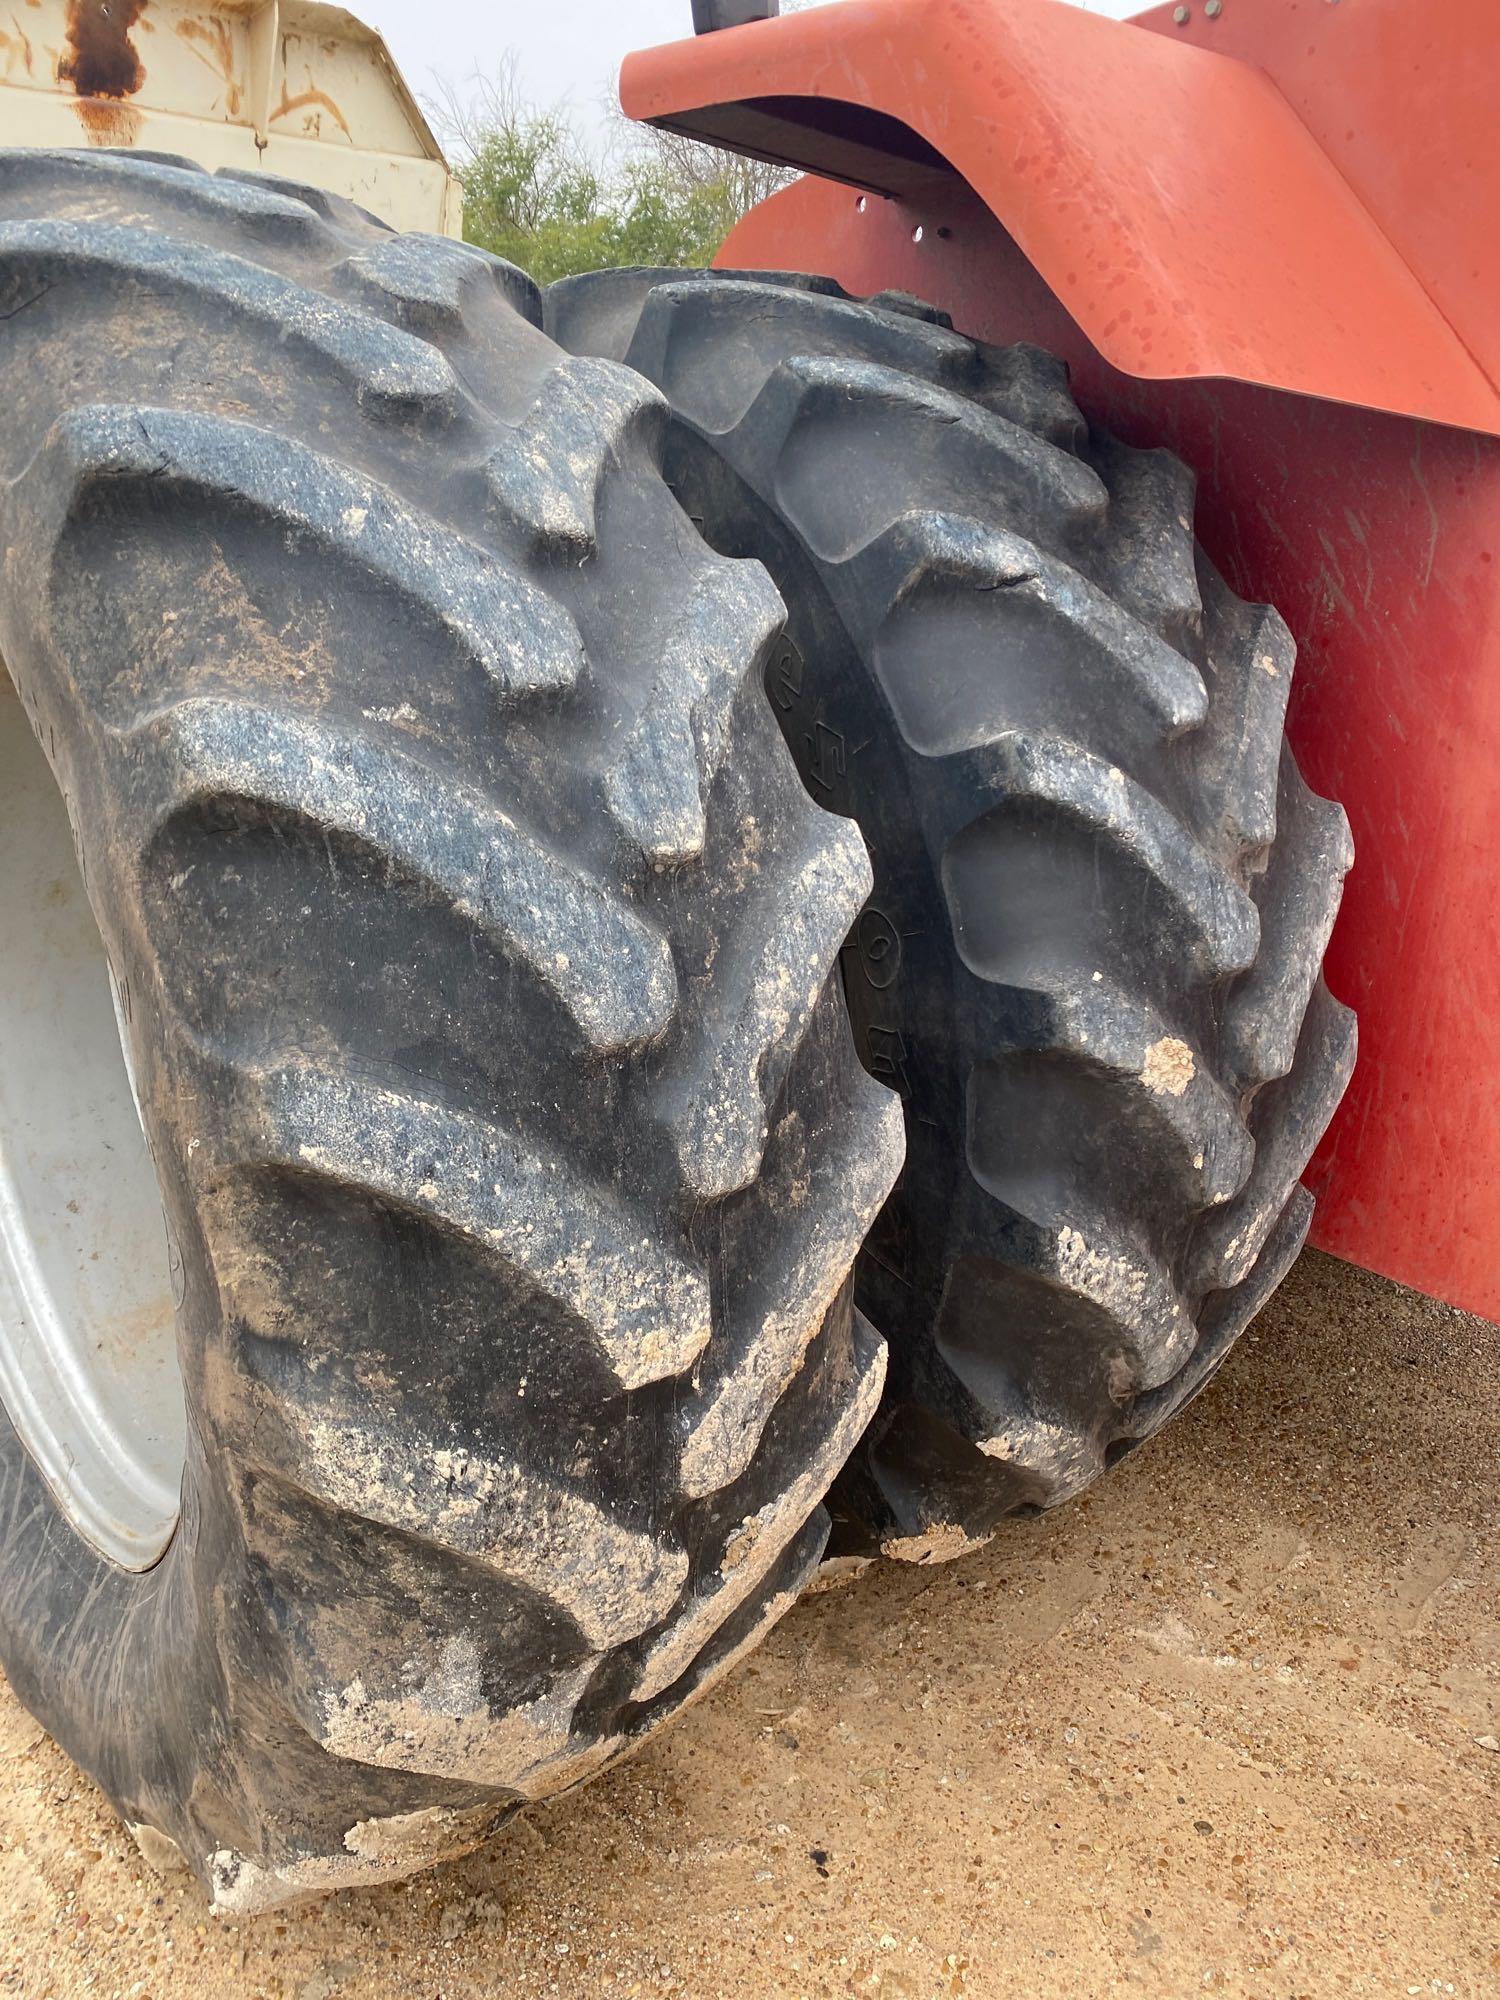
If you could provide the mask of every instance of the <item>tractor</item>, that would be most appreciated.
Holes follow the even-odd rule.
[[[377,35],[314,0],[30,0],[0,51],[0,1659],[18,1695],[112,1799],[151,1861],[182,1857],[228,1915],[402,1875],[474,1847],[510,1815],[627,1755],[750,1650],[828,1562],[943,1561],[1085,1488],[1202,1390],[1306,1241],[1459,1305],[1498,1311],[1500,1014],[1481,969],[1497,957],[1492,814],[1500,276],[1473,218],[1500,205],[1479,0],[1193,0],[1114,23],[1053,0],[845,0],[781,19],[774,0],[693,0],[694,37],[629,59],[620,92],[631,117],[792,170],[702,270],[592,272],[549,287],[463,241],[461,191]]]

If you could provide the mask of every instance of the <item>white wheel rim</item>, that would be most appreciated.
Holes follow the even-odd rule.
[[[73,1527],[100,1552],[128,1570],[147,1569],[166,1549],[176,1524],[185,1447],[185,1415],[175,1339],[173,1269],[155,1172],[139,1116],[128,1054],[128,1000],[116,985],[83,885],[63,799],[7,675],[0,667],[0,1403]]]

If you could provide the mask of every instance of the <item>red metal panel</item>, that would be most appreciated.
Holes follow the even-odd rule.
[[[1209,17],[1203,0],[1189,0],[1186,23],[1176,22],[1177,5],[1158,5],[1131,24],[1187,44],[1255,64],[1268,74],[1488,375],[1500,384],[1500,256],[1495,255],[1495,219],[1500,216],[1500,145],[1495,144],[1497,61],[1495,0],[1224,0],[1219,14]]]
[[[1422,266],[1446,302],[1441,311],[1369,206],[1377,199],[1415,240],[1438,165],[1489,143],[1489,123],[1473,122],[1472,89],[1459,100],[1467,126],[1410,168],[1411,138],[1392,121],[1404,75],[1386,76],[1378,43],[1361,39],[1361,74],[1381,78],[1383,128],[1363,146],[1342,142],[1356,189],[1267,74],[1212,47],[1208,32],[1154,33],[1042,0],[851,0],[669,46],[629,57],[620,84],[626,112],[899,194],[938,193],[955,172],[1000,218],[1099,351],[1121,372],[1149,379],[1228,377],[1500,433],[1498,386],[1443,312],[1457,312],[1466,247],[1457,221],[1443,223],[1441,253]],[[1444,0],[1441,11],[1384,0],[1227,0],[1212,26],[1245,37],[1256,15],[1287,28],[1321,15],[1454,14],[1475,27],[1468,62],[1493,80],[1492,32],[1478,23],[1490,0]],[[1371,161],[1381,143],[1394,155],[1383,176]],[[1403,61],[1418,54],[1410,34],[1393,45]],[[1450,63],[1456,46],[1446,27],[1438,45]]]
[[[1361,1060],[1350,1095],[1314,1167],[1325,1248],[1500,1318],[1500,831],[1490,805],[1500,756],[1500,239],[1478,227],[1500,212],[1492,0],[1224,0],[1212,18],[1202,0],[1181,0],[1121,25],[1040,0],[853,0],[633,58],[621,81],[629,112],[881,191],[862,201],[834,181],[807,181],[775,198],[733,233],[721,263],[825,271],[857,293],[902,286],[947,307],[959,326],[996,339],[1033,338],[1068,355],[1084,407],[1134,442],[1167,442],[1199,470],[1204,540],[1240,590],[1279,604],[1302,648],[1290,729],[1310,779],[1349,807],[1360,852],[1330,956],[1330,982],[1361,1014]]]
[[[1500,877],[1495,790],[1500,750],[1500,445],[1491,439],[1230,382],[1162,383],[1132,379],[1107,363],[982,202],[957,184],[929,189],[919,204],[857,196],[841,184],[808,179],[772,199],[734,231],[718,261],[728,266],[819,270],[858,293],[899,286],[947,307],[960,327],[994,339],[1031,338],[1068,356],[1083,406],[1130,440],[1169,444],[1199,470],[1204,541],[1239,590],[1278,603],[1301,646],[1291,734],[1310,781],[1349,808],[1358,854],[1329,961],[1330,985],[1360,1011],[1361,1057],[1350,1093],[1310,1176],[1321,1197],[1315,1239],[1333,1253],[1500,1319]]]

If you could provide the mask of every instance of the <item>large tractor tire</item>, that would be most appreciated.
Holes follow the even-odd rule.
[[[1159,1426],[1207,1380],[1298,1253],[1311,1210],[1300,1176],[1345,1087],[1355,1055],[1353,1018],[1324,988],[1320,966],[1352,854],[1344,812],[1307,790],[1282,735],[1295,648],[1276,612],[1236,598],[1194,542],[1192,476],[1178,460],[1089,434],[1058,361],[1030,347],[991,348],[956,335],[944,316],[901,296],[855,303],[827,280],[623,271],[561,282],[547,296],[548,329],[570,350],[624,360],[667,392],[675,416],[666,469],[686,509],[721,552],[764,559],[791,609],[787,646],[771,659],[767,689],[814,798],[858,820],[874,859],[875,887],[842,960],[864,1063],[903,1095],[908,1164],[858,1267],[857,1298],[892,1346],[885,1404],[837,1493],[843,1543],[917,1560],[956,1552],[988,1534],[1003,1513],[1061,1502]]]
[[[661,480],[662,397],[615,363],[565,357],[541,331],[539,296],[515,269],[453,241],[400,235],[312,189],[142,157],[0,152],[0,650],[17,696],[0,705],[4,973],[0,993],[0,1653],[15,1690],[161,1856],[175,1843],[226,1913],[401,1874],[474,1845],[520,1803],[578,1783],[706,1689],[796,1597],[828,1534],[821,1496],[876,1408],[884,1353],[851,1303],[849,1267],[900,1166],[900,1108],[859,1067],[832,965],[871,880],[858,831],[808,800],[760,692],[785,614],[762,568],[710,552]]]

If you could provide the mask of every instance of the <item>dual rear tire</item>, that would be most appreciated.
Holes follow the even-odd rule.
[[[837,1547],[926,1560],[982,1540],[1003,1512],[1066,1498],[1200,1386],[1297,1250],[1309,1205],[1296,1180],[1352,1062],[1352,1030],[1317,974],[1349,848],[1341,814],[1306,792],[1281,738],[1292,647],[1274,614],[1238,603],[1194,547],[1183,468],[1091,438],[1047,357],[977,347],[907,300],[855,304],[824,283],[603,273],[540,295],[520,273],[459,243],[401,236],[313,189],[138,156],[0,153],[0,494],[3,801],[11,917],[36,950],[0,990],[0,1396],[0,1656],[16,1690],[158,1854],[177,1847],[229,1913],[400,1874],[470,1847],[522,1803],[581,1782],[701,1693],[796,1599],[837,1524]],[[49,1147],[34,1079],[70,1070],[78,1133]]]

